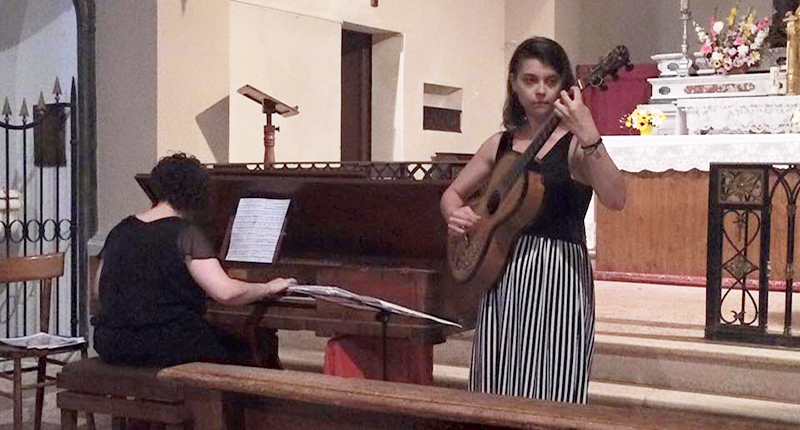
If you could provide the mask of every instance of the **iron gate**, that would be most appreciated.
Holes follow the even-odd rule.
[[[65,273],[54,286],[50,332],[59,334],[78,336],[77,289],[74,250],[76,237],[72,220],[73,200],[71,169],[76,150],[77,120],[75,113],[76,87],[73,79],[68,102],[61,101],[62,92],[57,78],[53,91],[54,101],[47,103],[42,92],[36,104],[29,107],[26,98],[15,108],[5,96],[0,117],[0,248],[0,258],[35,255],[53,252],[66,252]],[[0,333],[6,337],[26,335],[39,331],[38,322],[39,288],[35,281],[15,284],[5,284],[0,292]]]
[[[744,164],[722,164],[712,163],[710,171],[707,274],[706,338],[713,340],[732,340],[773,345],[800,346],[800,337],[793,335],[793,293],[795,289],[795,225],[798,195],[800,191],[800,165]],[[770,296],[782,296],[784,309],[769,315]],[[774,322],[783,320],[782,327],[776,329],[770,325],[770,315]]]

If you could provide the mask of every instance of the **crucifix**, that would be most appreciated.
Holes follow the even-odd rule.
[[[262,105],[262,111],[266,116],[266,124],[264,127],[264,144],[265,148],[264,163],[267,164],[275,162],[274,148],[275,144],[275,132],[280,130],[272,124],[272,114],[277,113],[285,117],[296,115],[299,111],[297,106],[291,107],[264,93],[249,85],[245,85],[237,90],[237,92],[254,101]]]

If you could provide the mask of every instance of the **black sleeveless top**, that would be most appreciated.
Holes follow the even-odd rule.
[[[529,170],[542,172],[545,185],[545,192],[543,206],[538,218],[526,227],[522,234],[558,239],[570,242],[586,244],[584,219],[588,209],[592,195],[592,188],[572,179],[569,170],[569,150],[572,134],[567,132],[545,156],[541,163],[533,158],[528,165]],[[513,133],[506,130],[501,137],[496,156],[496,160],[507,152],[512,151]]]

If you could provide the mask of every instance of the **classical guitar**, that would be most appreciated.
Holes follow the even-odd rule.
[[[485,290],[492,286],[502,273],[514,242],[519,233],[538,216],[541,209],[544,195],[544,184],[542,174],[528,170],[528,165],[557,126],[558,120],[553,113],[536,133],[525,153],[508,152],[496,162],[487,180],[467,203],[480,218],[474,227],[463,235],[449,234],[447,250],[450,270],[455,280],[472,291]],[[605,89],[605,78],[610,75],[616,79],[616,73],[621,67],[632,68],[627,47],[617,45],[600,63],[593,67],[585,77],[578,81],[579,89],[589,85]]]

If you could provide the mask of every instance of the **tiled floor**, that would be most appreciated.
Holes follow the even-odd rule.
[[[42,430],[60,430],[60,412],[56,405],[55,388],[47,388],[44,402]],[[0,430],[9,430],[13,429],[13,404],[11,400],[4,397],[0,398]],[[33,429],[34,397],[35,390],[29,390],[24,393],[23,405],[24,429]],[[111,430],[110,418],[105,416],[96,416],[96,424],[98,430]],[[85,423],[83,415],[79,416],[79,429],[86,429]],[[1,382],[6,385],[6,380]]]

